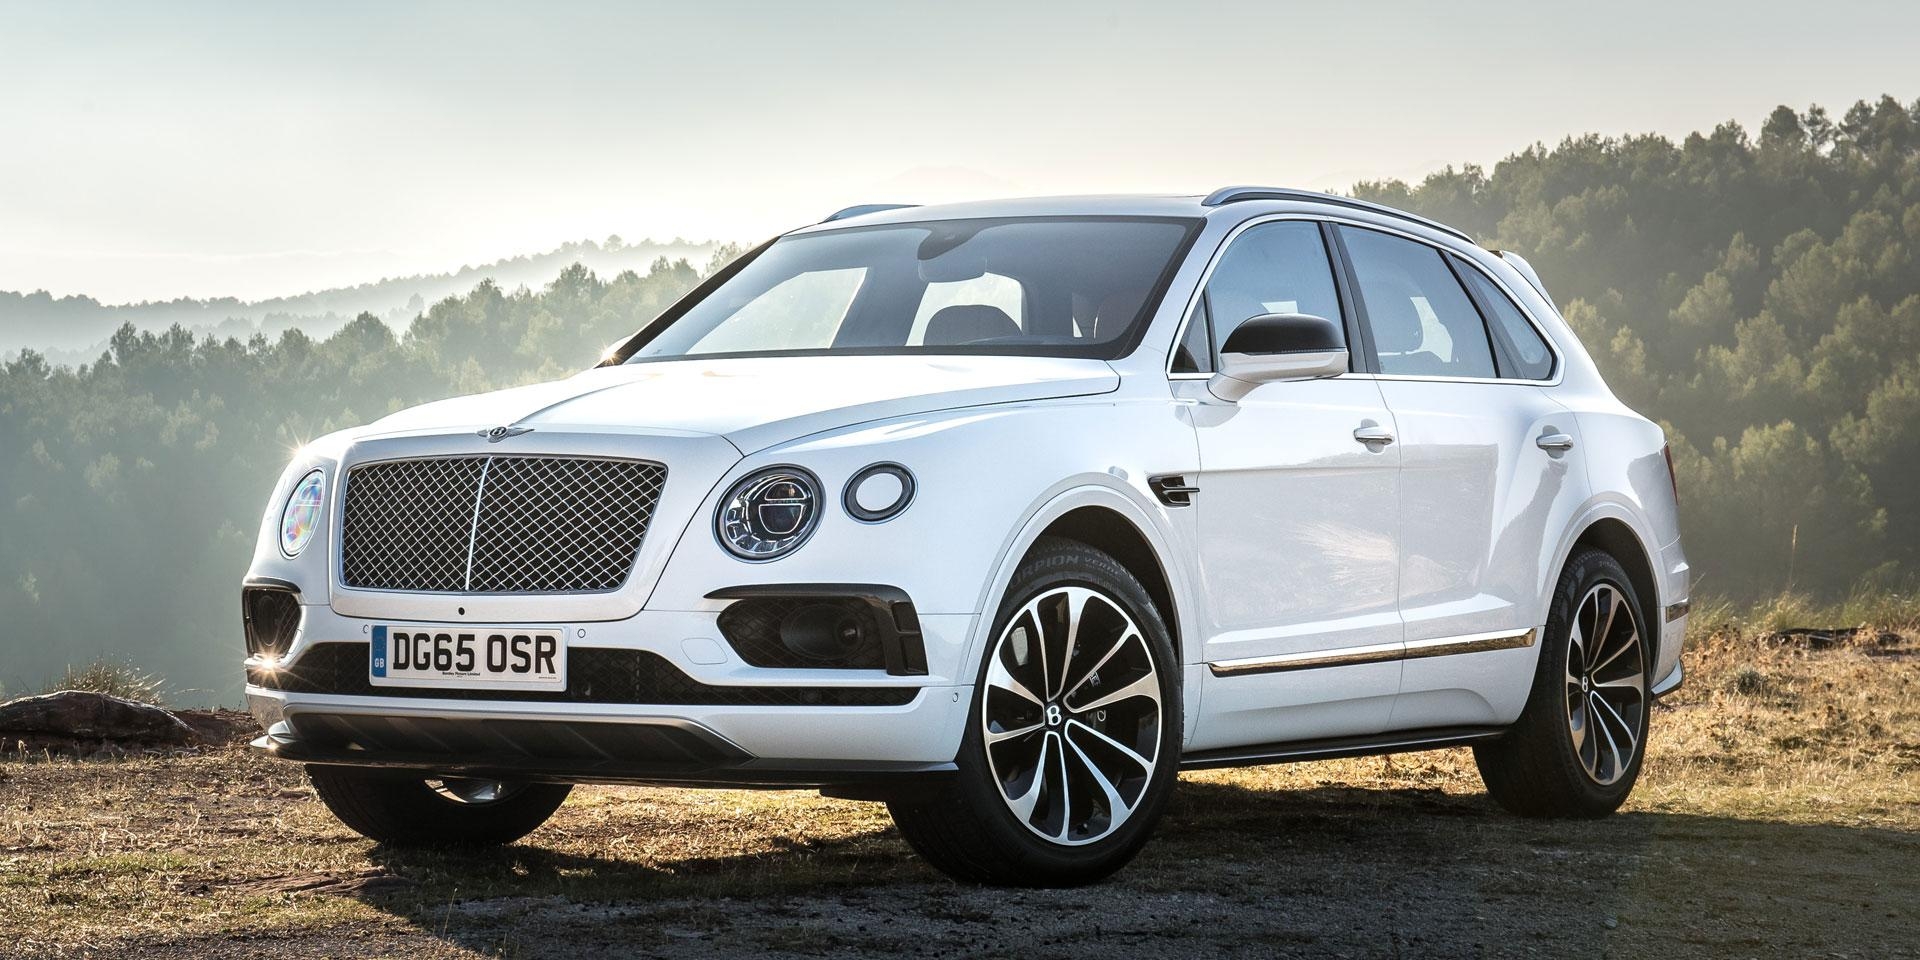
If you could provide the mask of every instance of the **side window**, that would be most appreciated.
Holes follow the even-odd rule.
[[[1519,379],[1546,380],[1552,378],[1555,362],[1551,349],[1518,307],[1498,286],[1478,270],[1466,265],[1459,265],[1457,270],[1485,306],[1492,320],[1490,327],[1500,348],[1502,375]]]
[[[1207,284],[1204,298],[1212,323],[1212,340],[1217,350],[1239,324],[1259,315],[1285,313],[1314,315],[1340,323],[1342,315],[1327,251],[1317,222],[1281,221],[1257,225],[1243,232],[1226,250]]]
[[[1382,374],[1395,375],[1494,378],[1497,374],[1485,324],[1439,250],[1421,243],[1377,231],[1341,226],[1340,231],[1348,252]]]
[[[1213,369],[1213,352],[1210,340],[1210,319],[1204,292],[1195,302],[1188,318],[1181,342],[1176,348],[1170,373],[1211,373]]]

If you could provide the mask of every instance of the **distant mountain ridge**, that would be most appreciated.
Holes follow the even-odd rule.
[[[248,302],[231,297],[105,304],[85,295],[55,297],[43,291],[28,293],[0,290],[0,356],[11,356],[30,348],[58,363],[92,362],[116,328],[128,322],[143,330],[161,330],[177,323],[197,333],[244,337],[260,331],[272,337],[294,326],[322,339],[362,312],[374,314],[396,330],[403,330],[425,306],[449,296],[462,295],[489,277],[508,291],[522,285],[536,289],[552,281],[564,269],[577,261],[607,279],[629,269],[644,273],[657,258],[687,259],[697,267],[704,265],[718,244],[677,238],[664,242],[645,240],[629,244],[615,236],[601,242],[586,240],[565,244],[544,253],[517,256],[445,273],[382,279],[357,285]]]

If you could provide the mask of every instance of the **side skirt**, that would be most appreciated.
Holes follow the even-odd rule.
[[[1213,749],[1183,755],[1180,766],[1183,771],[1332,759],[1448,748],[1496,738],[1505,732],[1505,727],[1453,727],[1403,731],[1380,734]]]

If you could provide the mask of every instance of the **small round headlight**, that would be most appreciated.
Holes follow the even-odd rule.
[[[319,526],[324,501],[324,476],[321,470],[314,470],[303,477],[295,486],[284,507],[280,527],[280,549],[287,558],[296,557],[312,540]]]
[[[721,543],[739,559],[754,561],[771,560],[791,552],[803,544],[816,527],[819,517],[819,484],[812,474],[798,467],[782,466],[758,472],[745,478],[735,485],[721,501],[716,519],[716,532]]]
[[[915,495],[915,482],[912,473],[902,466],[894,463],[877,463],[860,470],[849,481],[843,493],[842,504],[849,515],[863,522],[878,523],[892,518],[905,510]]]

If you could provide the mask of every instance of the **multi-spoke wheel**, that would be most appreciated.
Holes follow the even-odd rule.
[[[1532,691],[1519,721],[1503,738],[1476,747],[1476,760],[1491,795],[1508,810],[1527,816],[1599,816],[1618,808],[1631,790],[1640,769],[1650,718],[1650,699],[1647,680],[1653,644],[1645,632],[1641,605],[1621,564],[1604,552],[1583,548],[1570,559],[1555,592]]]
[[[370,839],[396,846],[471,846],[509,843],[531,832],[548,819],[571,792],[568,785],[458,778],[421,779],[344,767],[310,766],[306,770],[318,796],[344,824]]]
[[[1060,844],[1086,844],[1113,834],[1137,808],[1157,767],[1161,722],[1160,678],[1147,642],[1131,617],[1113,600],[1085,586],[1061,586],[1030,599],[1004,629],[988,659],[985,684],[980,688],[982,735],[988,763],[1003,799],[1018,821],[1042,837]]]
[[[1180,718],[1175,662],[1168,633],[1138,580],[1108,555],[1071,541],[1044,540],[1037,546],[1010,585],[985,656],[959,758],[958,788],[935,796],[890,802],[890,810],[910,843],[936,866],[962,879],[1018,885],[1062,885],[1095,881],[1124,865],[1142,845],[1174,782]]]
[[[1639,749],[1645,727],[1646,678],[1641,633],[1632,608],[1619,588],[1607,582],[1590,588],[1573,618],[1565,671],[1567,724],[1577,755],[1586,774],[1602,786],[1614,784],[1626,774]]]

